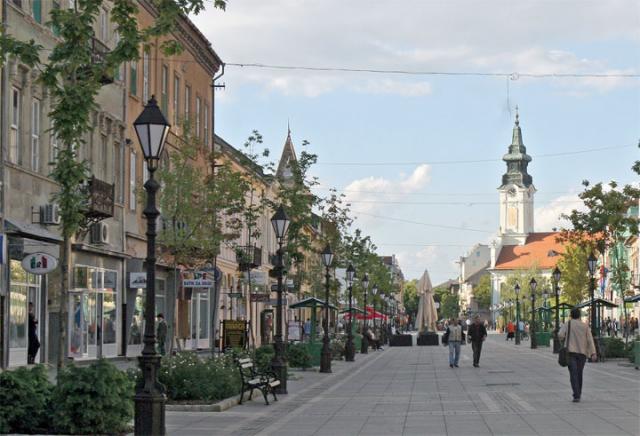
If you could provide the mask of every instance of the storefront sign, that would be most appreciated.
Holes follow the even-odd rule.
[[[271,299],[268,303],[275,307],[276,305],[277,307],[277,297],[276,299]],[[284,306],[288,306],[288,302],[287,300],[283,298],[282,301],[282,305]]]
[[[213,280],[205,279],[184,279],[183,282],[183,287],[188,288],[209,288],[214,286],[214,282]]]
[[[231,298],[242,298],[243,296],[242,292],[230,292],[226,294]]]
[[[243,349],[247,346],[247,336],[246,321],[236,320],[223,320],[223,350],[238,348]]]
[[[22,261],[22,266],[24,270],[30,273],[38,275],[46,274],[52,271],[57,267],[58,263],[57,259],[49,254],[43,253],[34,253],[26,256]]]
[[[263,286],[267,285],[269,280],[268,273],[263,271],[254,270],[250,272],[243,272],[243,278],[248,281],[250,280],[252,285],[259,285]]]
[[[138,288],[146,289],[146,276],[147,276],[146,272],[133,272],[129,273],[129,287],[135,289],[140,289]]]
[[[269,302],[270,300],[270,294],[266,294],[252,293],[250,297],[250,301],[253,302]]]

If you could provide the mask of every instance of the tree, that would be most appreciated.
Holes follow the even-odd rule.
[[[86,183],[89,177],[88,163],[78,160],[78,150],[92,128],[91,114],[97,108],[96,98],[102,86],[102,77],[111,77],[122,63],[139,59],[140,48],[156,37],[166,35],[172,31],[180,15],[196,14],[204,9],[205,0],[164,0],[154,2],[157,14],[154,22],[147,27],[138,26],[138,3],[127,0],[111,0],[110,25],[118,30],[120,37],[115,47],[103,56],[102,62],[96,62],[91,42],[94,36],[93,25],[97,20],[105,0],[74,0],[70,8],[55,8],[51,14],[51,26],[58,30],[58,40],[46,59],[41,54],[43,48],[32,42],[21,42],[3,32],[0,42],[0,52],[4,61],[7,55],[16,56],[28,65],[35,67],[41,71],[40,79],[52,102],[52,108],[49,114],[53,124],[52,133],[62,145],[54,164],[51,177],[60,187],[53,200],[59,205],[63,243],[61,249],[61,284],[59,317],[58,370],[64,365],[66,353],[67,309],[71,245],[72,239],[89,224],[84,214],[88,203]],[[170,55],[182,49],[174,40],[167,40],[161,47],[165,54]],[[226,0],[214,0],[213,6],[222,9],[226,7]]]
[[[491,303],[491,280],[489,274],[484,274],[480,279],[478,284],[474,287],[473,292],[473,296],[478,306],[478,308],[487,309]]]
[[[568,243],[562,256],[558,263],[558,267],[561,272],[560,286],[562,299],[568,303],[574,305],[579,303],[587,298],[589,286],[590,285],[587,264],[587,259],[594,248],[588,244],[582,244]]]
[[[405,283],[403,298],[403,302],[406,312],[410,315],[412,319],[416,319],[418,310],[419,298],[417,291],[417,287],[418,281],[415,279],[412,280]]]
[[[459,302],[459,298],[458,294],[454,294],[447,292],[442,295],[440,306],[440,310],[441,318],[458,318],[460,310]]]

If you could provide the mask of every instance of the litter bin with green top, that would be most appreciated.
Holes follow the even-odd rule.
[[[640,340],[635,340],[634,343],[633,351],[634,355],[634,360],[635,368],[636,370],[640,369]]]
[[[535,332],[537,344],[539,346],[544,346],[548,347],[550,346],[551,334],[550,332]]]

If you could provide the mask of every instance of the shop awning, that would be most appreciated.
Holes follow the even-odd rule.
[[[558,305],[561,310],[574,308],[574,306],[568,303],[564,302],[563,302]],[[554,306],[551,306],[550,309],[555,310],[556,308],[555,304]]]
[[[314,297],[310,297],[299,301],[289,306],[290,309],[307,308],[315,308],[319,306],[324,308],[325,301]],[[337,308],[333,305],[329,303],[329,308],[336,310]]]
[[[614,307],[618,307],[618,305],[610,301],[600,298],[596,298],[593,300],[597,306]],[[581,308],[590,307],[592,303],[592,299],[587,301],[583,302],[575,306],[577,308]]]
[[[626,303],[633,303],[640,302],[640,294],[638,294],[636,295],[624,298],[624,302]]]
[[[4,229],[7,234],[38,240],[55,244],[58,244],[63,241],[62,237],[36,224],[27,223],[12,219],[5,218],[4,223]]]

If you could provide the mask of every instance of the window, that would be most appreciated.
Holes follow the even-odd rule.
[[[120,143],[116,142],[114,144],[114,159],[113,163],[114,171],[115,195],[115,201],[118,203],[123,203],[124,199],[123,189],[124,185],[124,174],[122,170],[122,148]]]
[[[165,115],[168,113],[168,87],[169,73],[167,65],[162,65],[161,88],[161,109]]]
[[[99,22],[99,33],[100,39],[103,43],[107,43],[108,41],[108,12],[104,9],[100,9]]]
[[[31,128],[31,168],[34,172],[39,170],[40,144],[40,129],[41,121],[40,100],[34,98],[32,101]]]
[[[15,4],[18,8],[22,8],[22,0],[13,0],[14,6]]]
[[[201,136],[201,101],[200,97],[196,97],[196,109],[195,118],[196,116],[195,125],[195,136],[198,138],[202,137]]]
[[[42,0],[31,0],[32,8],[32,15],[35,21],[41,24],[42,22]]]
[[[205,102],[203,115],[204,115],[203,123],[204,131],[203,133],[204,137],[204,144],[208,146],[209,144],[209,113],[208,106]]]
[[[20,140],[21,114],[21,91],[17,88],[12,88],[11,105],[10,133],[9,144],[9,162],[16,164],[20,163],[21,158],[20,153]]]
[[[55,36],[59,36],[60,32],[60,29],[52,23],[51,24],[51,29],[53,33]],[[56,10],[60,9],[60,1],[58,0],[53,0],[51,10]]]
[[[108,161],[109,163],[108,155],[108,151],[107,136],[103,135],[101,137],[101,154],[100,159],[102,162],[102,180],[107,181],[108,179]]]
[[[191,87],[186,85],[185,90],[185,103],[184,116],[185,120],[189,121],[190,114],[191,94]]]
[[[136,174],[137,170],[136,163],[136,155],[133,151],[130,154],[130,179],[129,184],[130,182],[129,199],[129,207],[131,211],[136,211],[136,188],[137,190],[136,181]]]
[[[149,99],[149,53],[145,50],[143,54],[143,101],[146,103]]]
[[[180,83],[180,79],[178,76],[174,76],[173,97],[173,107],[174,123],[175,127],[179,125],[179,105]]]
[[[137,86],[138,82],[137,75],[138,65],[137,61],[132,61],[130,64],[130,91],[131,95],[136,96],[137,94]]]
[[[50,158],[51,162],[55,162],[58,156],[59,152],[59,142],[57,136],[53,130],[53,123],[52,125],[52,129],[50,132],[51,151]]]
[[[124,63],[120,64],[115,73],[114,78],[116,81],[121,82],[124,78]],[[120,41],[120,35],[119,33],[116,29],[114,32],[114,43],[116,48],[119,45]]]

